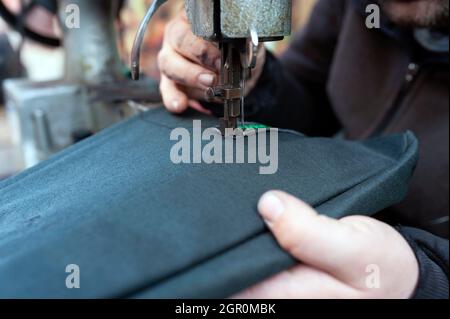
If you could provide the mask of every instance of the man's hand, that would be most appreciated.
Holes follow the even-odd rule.
[[[299,265],[245,291],[234,297],[252,299],[273,298],[410,298],[414,292],[418,282],[419,272],[418,263],[412,250],[402,236],[394,229],[388,225],[371,218],[359,216],[347,217],[338,221],[318,214],[313,209],[303,202],[285,193],[274,191],[265,194],[259,202],[258,209],[282,247],[303,264]]]
[[[197,37],[192,33],[191,26],[184,12],[167,24],[164,37],[163,47],[158,56],[158,64],[161,74],[161,81],[160,88],[165,106],[170,111],[174,113],[181,113],[190,107],[206,113],[208,113],[199,102],[205,99],[205,93],[208,88],[218,84],[221,65],[221,54],[216,44],[209,42]],[[265,50],[262,46],[258,53],[258,60],[256,69],[252,73],[252,79],[246,83],[246,91],[249,92],[254,86],[257,80],[261,76],[265,58]]]

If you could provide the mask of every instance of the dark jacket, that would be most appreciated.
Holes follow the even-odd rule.
[[[449,248],[448,244],[449,188],[449,95],[448,48],[442,52],[426,49],[411,31],[397,28],[384,20],[382,29],[368,29],[365,24],[365,6],[363,1],[321,0],[317,5],[307,26],[295,37],[291,46],[279,61],[269,54],[261,80],[246,101],[246,115],[254,120],[279,127],[295,129],[309,135],[331,136],[341,132],[348,139],[360,139],[382,134],[412,130],[420,141],[420,160],[407,198],[400,204],[380,214],[378,218],[396,226],[415,250],[421,269],[421,278],[416,297],[448,297],[448,286]]]

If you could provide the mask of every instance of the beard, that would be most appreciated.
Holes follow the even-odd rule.
[[[393,22],[403,27],[420,28],[427,28],[448,29],[449,23],[448,21],[449,17],[449,0],[378,0],[383,11],[389,18]]]

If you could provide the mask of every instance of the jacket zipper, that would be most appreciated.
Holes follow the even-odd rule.
[[[410,88],[417,78],[421,70],[421,66],[417,63],[411,62],[408,66],[404,82],[392,105],[382,120],[370,136],[373,137],[379,135],[385,131],[396,117]]]

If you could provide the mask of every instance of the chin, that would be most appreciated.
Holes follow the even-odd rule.
[[[414,28],[418,27],[437,28],[448,28],[449,24],[448,22],[449,16],[449,0],[380,0],[380,3],[384,11],[392,22],[405,27],[410,27]]]

